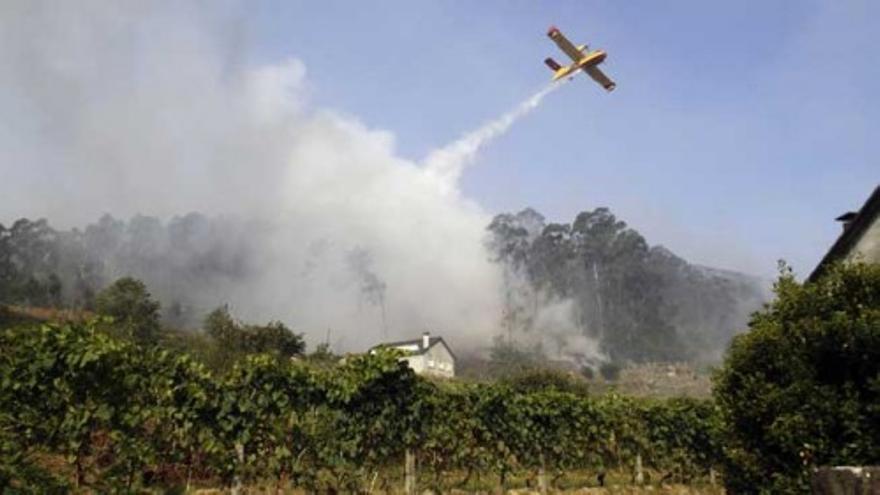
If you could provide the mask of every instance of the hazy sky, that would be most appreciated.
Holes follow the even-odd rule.
[[[541,108],[484,151],[463,177],[463,192],[489,211],[517,210],[530,205],[556,221],[570,221],[579,210],[606,205],[645,234],[651,243],[662,243],[693,261],[773,275],[777,258],[787,259],[802,276],[810,271],[841,230],[832,218],[862,204],[880,178],[880,141],[871,127],[880,117],[877,90],[880,86],[880,3],[868,1],[665,1],[441,1],[385,1],[379,2],[326,1],[318,2],[264,1],[235,11],[248,21],[238,27],[249,63],[265,63],[292,56],[305,62],[309,91],[315,104],[357,116],[369,126],[391,130],[399,153],[415,160],[521,101],[543,85],[551,73],[541,62],[547,55],[565,59],[545,35],[548,25],[555,24],[574,41],[608,50],[607,72],[619,85],[610,95],[582,76],[548,97]]]

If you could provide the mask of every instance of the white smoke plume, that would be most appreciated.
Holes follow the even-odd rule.
[[[385,330],[393,338],[415,336],[425,329],[448,337],[458,350],[488,344],[500,321],[500,272],[483,247],[489,214],[459,191],[456,181],[480,148],[540,104],[553,87],[545,88],[509,113],[432,154],[422,164],[397,155],[392,134],[328,110],[312,108],[307,97],[306,68],[296,59],[261,67],[248,66],[239,27],[225,15],[205,11],[201,2],[154,3],[105,1],[57,2],[37,1],[0,3],[0,170],[0,221],[45,217],[56,227],[69,228],[95,221],[104,212],[123,219],[138,213],[166,218],[192,211],[259,222],[264,232],[256,239],[247,279],[204,288],[201,310],[227,301],[241,318],[252,320],[282,319],[313,341],[322,340],[329,328],[337,348],[355,351],[376,342]],[[381,287],[382,309],[362,302],[363,273],[370,273],[372,286]],[[352,271],[352,252],[367,252],[368,267]]]

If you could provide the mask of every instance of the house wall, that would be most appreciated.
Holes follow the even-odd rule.
[[[409,356],[402,359],[407,362],[410,368],[414,370],[418,374],[423,374],[425,370],[425,361],[422,356]]]
[[[847,261],[862,261],[870,263],[880,263],[880,216],[878,216],[868,228],[862,236],[849,252],[846,258]]]
[[[455,377],[455,366],[454,359],[445,346],[441,343],[430,348],[426,353],[419,357],[423,358],[424,373],[436,376],[447,377]]]
[[[413,356],[408,356],[403,358],[414,371],[419,374],[453,378],[455,374],[455,364],[454,359],[447,349],[443,344],[437,344],[430,348],[425,354]]]

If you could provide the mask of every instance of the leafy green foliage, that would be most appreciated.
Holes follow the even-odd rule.
[[[807,491],[810,469],[820,465],[870,465],[880,462],[880,303],[880,265],[853,264],[835,267],[815,283],[799,284],[785,266],[775,286],[776,300],[752,318],[749,332],[736,338],[716,379],[715,397],[723,413],[725,456],[725,484],[734,492],[768,491],[775,493],[798,493]]]
[[[642,403],[639,413],[639,423],[646,426],[644,435],[646,444],[652,446],[642,451],[647,463],[664,472],[663,481],[689,482],[696,477],[708,474],[708,470],[719,462],[722,454],[717,435],[719,416],[716,406],[711,402],[685,398],[676,398],[662,401],[649,400]]]
[[[150,376],[144,368],[150,356],[128,343],[116,340],[96,331],[94,326],[65,325],[60,327],[46,326],[33,330],[15,329],[3,333],[2,381],[0,385],[0,402],[4,411],[13,411],[6,420],[8,433],[18,438],[25,454],[41,446],[62,454],[73,469],[75,486],[94,482],[85,478],[86,469],[91,468],[101,473],[100,480],[128,486],[136,483],[143,464],[152,457],[143,432],[155,419],[147,384]]]
[[[333,353],[328,343],[319,343],[314,351],[306,356],[309,362],[318,366],[334,366],[340,359],[340,357]]]
[[[214,302],[201,299],[205,287],[215,287],[219,283],[241,280],[248,272],[250,263],[256,256],[252,251],[263,231],[255,224],[208,217],[194,212],[163,222],[154,217],[137,215],[124,222],[107,214],[83,229],[54,230],[45,219],[35,220],[21,219],[8,226],[0,225],[0,304],[43,307],[47,306],[92,309],[96,293],[110,284],[120,272],[143,281],[154,291],[166,310],[163,316],[165,322],[177,327],[194,327],[203,316],[197,309]]]
[[[20,219],[7,228],[0,224],[0,303],[46,306],[55,306],[61,302],[61,282],[57,273],[59,258],[59,241],[57,232],[51,229],[45,219],[34,221]]]
[[[230,314],[227,306],[221,306],[207,315],[203,324],[206,334],[212,339],[215,349],[213,359],[215,367],[219,369],[243,356],[255,354],[270,354],[282,359],[286,359],[304,354],[305,344],[301,334],[294,333],[281,322],[275,321],[262,325],[245,324],[235,320]]]
[[[649,468],[666,470],[683,479],[703,473],[716,462],[709,432],[714,431],[714,407],[701,401],[667,402],[628,399],[616,396],[590,397],[557,376],[537,374],[509,384],[467,384],[459,382],[430,382],[415,375],[396,351],[381,350],[369,355],[346,357],[342,363],[314,365],[307,360],[278,359],[271,354],[252,354],[237,361],[228,372],[217,376],[189,356],[117,338],[97,330],[100,322],[9,329],[0,334],[0,487],[30,488],[65,486],[101,492],[121,492],[191,486],[194,482],[220,484],[275,482],[277,488],[296,486],[311,492],[332,491],[364,492],[375,486],[386,486],[402,464],[406,449],[418,456],[422,483],[444,491],[449,473],[463,474],[458,483],[486,474],[496,474],[505,484],[514,476],[534,476],[541,468],[558,480],[569,470],[627,468],[640,453]],[[46,466],[46,456],[62,460],[66,468]]]
[[[528,208],[516,214],[505,213],[496,216],[488,227],[490,235],[488,247],[503,270],[504,308],[502,323],[508,335],[524,335],[528,341],[552,340],[559,330],[541,323],[541,312],[548,302],[572,301],[572,332],[598,340],[601,350],[613,360],[625,362],[675,361],[690,358],[717,359],[721,349],[745,320],[751,308],[758,308],[764,294],[757,282],[742,275],[692,265],[661,246],[650,246],[644,237],[604,207],[582,212],[570,223],[546,223],[544,217]]]
[[[113,318],[113,328],[124,336],[141,343],[155,343],[159,337],[160,328],[159,303],[152,299],[143,282],[130,277],[125,277],[119,279],[96,295],[95,308],[98,313]]]
[[[522,373],[502,378],[500,382],[512,388],[514,391],[522,393],[537,392],[552,390],[571,393],[575,395],[586,396],[589,391],[587,383],[581,378],[576,375],[572,375],[561,371],[543,368],[537,368],[522,372]]]

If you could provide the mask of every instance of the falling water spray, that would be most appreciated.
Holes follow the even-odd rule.
[[[516,122],[530,113],[540,105],[545,97],[562,85],[564,81],[549,84],[519,104],[514,109],[487,123],[475,130],[437,150],[432,151],[423,162],[427,172],[436,176],[450,184],[456,184],[464,169],[473,162],[478,151],[491,141],[506,133]]]

